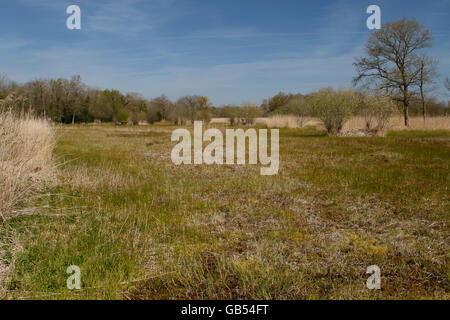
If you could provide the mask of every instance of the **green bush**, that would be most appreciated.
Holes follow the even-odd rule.
[[[328,134],[333,135],[338,134],[341,130],[346,120],[354,114],[358,104],[358,96],[353,90],[343,89],[336,91],[331,88],[326,88],[313,93],[308,98],[311,108],[312,114],[323,122]]]
[[[118,122],[123,123],[127,123],[129,117],[127,111],[123,109],[120,109],[117,113],[116,118]]]

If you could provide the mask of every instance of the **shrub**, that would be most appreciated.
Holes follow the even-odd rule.
[[[127,123],[129,118],[127,111],[124,109],[120,109],[117,113],[116,117],[118,122],[123,123]]]
[[[306,97],[302,96],[296,96],[291,99],[290,99],[288,103],[281,108],[282,112],[286,114],[293,115],[297,117],[298,126],[303,127],[305,120],[305,118],[311,115],[311,108],[309,103]]]
[[[341,130],[345,121],[353,115],[356,109],[358,102],[357,94],[354,91],[346,89],[341,89],[337,92],[331,88],[323,89],[311,94],[308,99],[310,103],[312,112],[313,115],[322,121],[328,133],[332,135],[338,134]]]
[[[377,93],[378,94],[366,94],[362,96],[361,101],[359,107],[359,113],[364,117],[365,121],[365,130],[369,132],[377,133],[381,132],[385,129],[389,122],[390,117],[397,111],[397,109],[394,103],[390,98]]]
[[[256,118],[262,116],[263,112],[263,110],[259,107],[252,103],[243,103],[240,110],[240,118],[244,119],[245,124],[250,126],[254,124]]]
[[[207,108],[203,108],[199,110],[198,109],[196,116],[196,120],[200,120],[207,124],[211,121],[211,113],[209,109]]]

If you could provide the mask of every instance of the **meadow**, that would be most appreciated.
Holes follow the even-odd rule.
[[[9,219],[8,228],[20,242],[5,297],[15,299],[409,299],[449,299],[450,264],[449,255],[450,169],[450,130],[389,131],[385,137],[330,137],[314,127],[280,129],[280,167],[277,176],[260,176],[259,165],[174,165],[169,157],[174,144],[169,140],[174,127],[166,125],[134,126],[93,125],[60,125],[56,127],[57,143],[54,153],[58,164],[58,182],[44,190],[31,206],[24,206],[22,214]],[[81,267],[82,290],[69,291],[66,286],[67,268],[70,264]],[[368,290],[366,268],[371,265],[379,265],[382,278],[381,290]],[[214,124],[217,128],[224,129],[224,124]]]

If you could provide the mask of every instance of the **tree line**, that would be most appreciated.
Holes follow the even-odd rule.
[[[178,101],[172,102],[164,95],[150,100],[146,99],[139,93],[130,93],[124,94],[114,89],[107,89],[103,90],[90,87],[83,83],[80,76],[74,76],[69,79],[40,79],[21,84],[10,80],[3,74],[0,78],[0,100],[9,97],[17,102],[13,105],[21,111],[25,112],[32,110],[35,115],[44,117],[56,122],[67,123],[83,123],[95,121],[129,123],[137,124],[141,121],[147,121],[151,123],[164,120],[170,121],[176,124],[183,124],[190,120],[209,119],[213,107],[207,97],[195,95],[181,97]]]
[[[248,102],[243,103],[239,106],[229,105],[214,107],[207,97],[198,95],[184,96],[173,102],[164,95],[151,99],[146,99],[138,93],[130,93],[124,94],[117,90],[111,89],[102,90],[85,85],[81,80],[80,76],[74,76],[69,79],[45,79],[35,80],[22,84],[11,81],[5,76],[0,76],[0,100],[12,94],[19,100],[14,106],[25,112],[32,109],[35,114],[59,123],[86,123],[95,121],[129,123],[137,124],[142,121],[153,123],[165,120],[175,124],[182,125],[195,120],[202,120],[207,122],[213,117],[220,117],[229,118],[232,124],[252,124],[257,117],[277,115],[294,115],[300,118],[317,116],[317,107],[313,108],[314,102],[317,97],[335,91],[331,89],[322,89],[310,94],[294,94],[281,92],[263,101],[260,105]],[[436,116],[448,114],[449,109],[445,103],[437,101],[433,96],[425,98],[428,116]],[[410,97],[409,112],[413,115],[422,115],[422,103],[419,97]],[[363,95],[370,96],[373,91],[355,90],[348,89],[346,93],[353,92],[360,95],[358,102],[362,100]],[[360,114],[361,108],[355,106],[351,114]],[[375,96],[392,97],[379,90]],[[402,106],[397,100],[393,99],[397,106]],[[348,107],[355,104],[348,101]]]

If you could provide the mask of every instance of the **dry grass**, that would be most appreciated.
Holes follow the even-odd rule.
[[[450,116],[441,116],[439,117],[431,117],[427,118],[425,122],[424,122],[422,117],[414,117],[410,118],[410,125],[408,129],[413,130],[450,130]],[[405,130],[405,128],[402,117],[393,117],[390,122],[389,129],[394,130]]]
[[[385,130],[450,130],[450,117],[446,116],[432,117],[427,118],[425,122],[424,122],[422,117],[410,117],[410,126],[405,128],[404,123],[403,116],[393,116],[390,120]],[[298,117],[289,115],[278,115],[267,118],[256,118],[256,124],[261,124],[271,128],[275,127],[282,128],[296,128],[310,126],[314,126],[320,130],[324,129],[323,124],[317,119],[309,117],[303,119],[303,124],[304,125],[298,125],[302,122]],[[344,132],[360,130],[365,130],[365,122],[364,117],[356,116],[345,122],[344,126],[342,130]]]
[[[28,199],[48,181],[53,177],[54,169],[52,162],[52,151],[54,144],[54,134],[48,122],[30,117],[17,117],[11,111],[7,111],[0,114],[0,217],[4,220],[13,215],[14,215],[14,208]]]
[[[228,125],[230,124],[230,120],[231,119],[222,117],[218,117],[216,118],[211,118],[210,124],[224,124]]]
[[[386,130],[450,130],[450,117],[443,116],[437,117],[431,117],[427,118],[425,122],[422,117],[410,117],[410,123],[409,127],[404,127],[404,120],[402,116],[393,116],[390,120],[387,126]],[[353,130],[364,129],[365,125],[364,117],[354,117],[346,122],[344,126],[343,131],[349,131]]]
[[[298,128],[308,126],[315,126],[321,128],[322,130],[323,126],[320,120],[310,117],[300,118],[296,116],[288,115],[277,115],[267,118],[257,118],[255,121],[256,124],[261,124],[266,126],[269,128]]]

